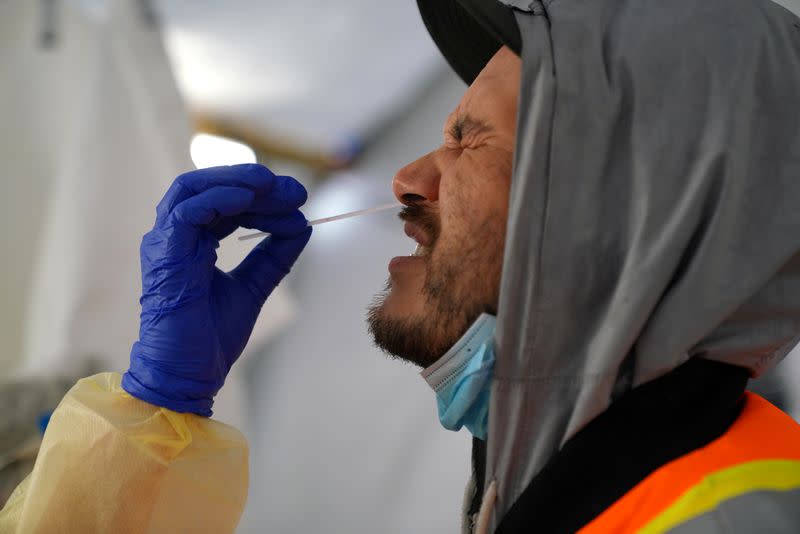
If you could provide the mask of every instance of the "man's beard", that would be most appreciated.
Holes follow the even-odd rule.
[[[497,221],[483,221],[479,235],[471,235],[471,245],[460,244],[456,251],[436,250],[440,231],[438,218],[424,208],[414,205],[405,208],[399,217],[421,227],[433,238],[426,260],[426,272],[422,292],[425,302],[426,315],[422,317],[392,318],[385,313],[384,304],[391,290],[391,277],[387,282],[385,289],[377,295],[368,310],[367,318],[369,330],[377,346],[391,356],[425,367],[435,362],[451,348],[482,312],[497,314],[496,307],[503,247],[503,227],[498,228]],[[434,264],[434,251],[439,253]]]

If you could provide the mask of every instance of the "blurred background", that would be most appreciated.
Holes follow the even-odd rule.
[[[48,414],[76,378],[103,370],[124,371],[138,327],[139,241],[152,224],[155,205],[175,176],[196,167],[257,161],[303,182],[311,192],[305,213],[309,219],[391,202],[390,180],[397,169],[441,143],[441,124],[466,89],[440,56],[422,24],[414,1],[339,0],[335,2],[234,0],[7,0],[0,2],[0,161],[3,165],[2,226],[3,273],[0,330],[0,503],[31,468]],[[374,348],[364,326],[365,308],[385,282],[388,259],[414,250],[398,219],[389,212],[318,227],[296,267],[265,307],[245,355],[233,371],[215,406],[216,417],[241,428],[251,444],[250,495],[238,532],[458,532],[462,494],[469,472],[470,435],[440,429],[433,393],[412,367],[389,361]],[[753,385],[798,419],[800,398],[794,390],[800,376],[800,356],[793,354],[772,374]],[[251,245],[228,238],[219,253],[223,268],[235,265]],[[782,0],[783,5],[800,13],[800,0]]]

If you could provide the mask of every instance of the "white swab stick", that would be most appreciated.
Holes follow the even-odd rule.
[[[393,202],[395,203],[386,204],[336,215],[313,220],[308,222],[308,226],[312,226],[325,223],[344,219],[378,212],[400,207],[403,205],[398,202]],[[241,241],[253,239],[269,235],[267,232],[258,232],[256,233],[250,234],[237,238]]]

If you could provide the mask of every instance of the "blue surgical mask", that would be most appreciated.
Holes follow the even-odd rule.
[[[463,425],[477,438],[485,440],[488,434],[488,416],[490,393],[490,386],[494,362],[493,337],[497,318],[488,314],[482,314],[453,347],[443,356],[432,365],[422,371],[422,375],[436,393],[440,423],[448,430],[459,431]]]

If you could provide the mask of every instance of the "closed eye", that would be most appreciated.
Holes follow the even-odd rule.
[[[466,139],[480,135],[491,131],[491,127],[483,121],[474,118],[468,115],[459,115],[456,119],[451,122],[450,126],[446,129],[445,138],[445,142],[451,140],[460,144]]]

